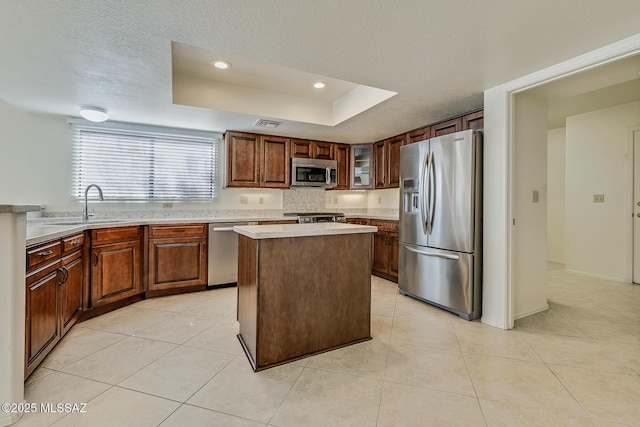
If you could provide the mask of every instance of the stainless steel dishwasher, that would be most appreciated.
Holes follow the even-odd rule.
[[[236,222],[232,223],[213,223],[209,224],[208,272],[208,283],[207,288],[211,288],[233,286],[237,286],[238,248],[238,235],[232,230],[233,226],[248,225],[257,225],[257,222]]]

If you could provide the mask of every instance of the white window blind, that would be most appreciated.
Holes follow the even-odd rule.
[[[83,198],[85,188],[91,184],[98,184],[103,191],[105,200],[188,200],[217,199],[220,134],[188,130],[117,123],[94,124],[78,119],[68,119],[73,129],[73,156],[72,197]]]

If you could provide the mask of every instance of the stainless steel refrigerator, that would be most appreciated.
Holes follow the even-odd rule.
[[[482,132],[468,130],[431,139],[401,147],[400,156],[399,287],[401,294],[413,297],[448,310],[467,320],[477,319],[481,316],[482,238]]]

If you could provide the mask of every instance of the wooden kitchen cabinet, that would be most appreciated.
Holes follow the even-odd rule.
[[[28,247],[26,252],[27,260],[25,325],[25,378],[30,375],[77,320],[82,312],[86,282],[84,255],[84,234],[77,234],[72,236]]]
[[[462,116],[462,130],[474,129],[475,130],[482,130],[484,127],[484,120],[483,122],[484,114],[484,110],[478,110],[480,111],[473,112]]]
[[[434,124],[430,125],[431,129],[431,138],[457,132],[462,130],[462,120],[461,116],[456,118],[444,121]]]
[[[226,187],[260,187],[260,136],[256,134],[233,132],[227,132],[225,136],[225,149],[227,158]]]
[[[291,141],[291,157],[300,158],[312,158],[311,141],[309,140],[296,139],[292,138]]]
[[[205,290],[208,276],[207,263],[207,244],[208,228],[207,224],[181,224],[179,225],[148,225],[148,278],[146,296],[156,296],[168,293],[169,290],[192,288],[189,290]]]
[[[392,281],[397,282],[398,276],[398,221],[380,220],[371,220],[370,225],[378,227],[378,231],[373,236],[373,249],[372,274],[379,276]]]
[[[374,166],[374,144],[360,144],[350,146],[350,189],[356,190],[359,189],[373,189],[373,184],[375,179]]]
[[[224,187],[239,187],[288,188],[290,181],[290,139],[281,137],[229,131],[225,134],[226,166]]]
[[[328,142],[312,141],[311,146],[312,158],[317,159],[330,160],[334,160],[334,150],[335,148],[334,143]]]
[[[350,172],[351,168],[350,163],[350,148],[348,144],[335,144],[335,158],[337,162],[337,184],[335,188],[337,190],[349,190],[350,186]]]
[[[260,187],[277,188],[288,188],[290,184],[290,139],[286,138],[262,135],[260,138]]]
[[[346,218],[346,222],[351,224],[366,225],[370,225],[370,220],[367,218]]]
[[[375,189],[388,188],[397,188],[399,184],[400,154],[400,147],[405,143],[405,134],[401,134],[383,141],[378,142],[374,145],[375,157]]]
[[[431,135],[431,126],[427,126],[408,132],[406,135],[405,144],[411,144],[430,139]]]
[[[92,230],[91,243],[91,308],[101,307],[142,293],[142,250],[141,239],[142,235],[140,226],[131,226]]]
[[[387,168],[386,167],[386,152],[385,141],[380,141],[374,144],[374,188],[378,189],[381,188],[386,188],[386,184],[387,180],[386,175]]]

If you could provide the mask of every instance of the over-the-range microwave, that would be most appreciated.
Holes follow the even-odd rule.
[[[310,159],[300,158],[291,158],[291,178],[290,187],[307,187],[334,188],[337,184],[337,161],[333,160]]]

